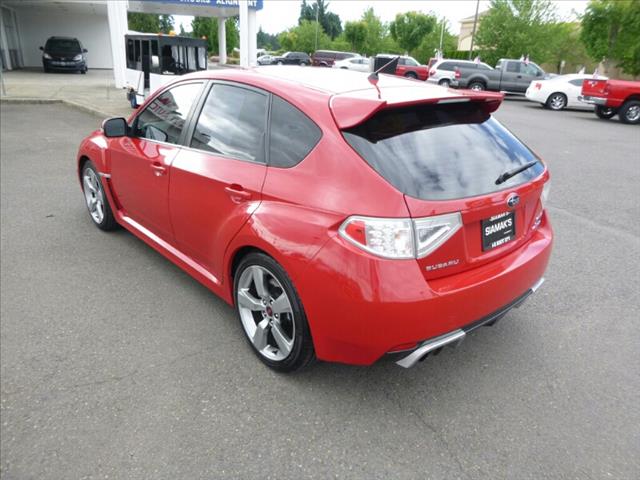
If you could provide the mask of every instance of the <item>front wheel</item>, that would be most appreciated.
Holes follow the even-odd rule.
[[[82,187],[85,198],[86,204],[92,220],[97,227],[103,230],[107,231],[116,229],[118,226],[105,194],[103,186],[95,166],[88,160],[84,165],[82,171]]]
[[[620,120],[624,123],[631,124],[640,124],[640,101],[636,100],[629,100],[623,104],[619,111],[619,116]]]
[[[256,252],[248,255],[241,261],[234,275],[234,297],[239,318],[250,345],[261,361],[274,370],[282,372],[291,372],[302,368],[310,364],[315,360],[315,356],[312,339],[302,304],[290,278],[281,266],[273,259],[265,254]]]
[[[604,119],[610,119],[617,114],[617,109],[611,107],[607,107],[598,105],[594,108],[595,113],[599,118]]]
[[[277,64],[278,65],[283,65],[284,63],[282,61],[278,61]]]
[[[443,79],[439,81],[438,84],[439,85],[443,87],[448,88],[450,87],[450,80],[448,79]]]
[[[418,77],[416,73],[413,72],[409,72],[405,74],[405,76],[406,78],[417,79]]]

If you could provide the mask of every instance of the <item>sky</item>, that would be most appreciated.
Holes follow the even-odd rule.
[[[433,13],[440,17],[447,17],[449,30],[454,34],[459,34],[459,19],[475,15],[476,0],[329,0],[329,11],[338,14],[343,23],[360,19],[361,15],[369,6],[373,7],[376,14],[385,22],[391,22],[397,13],[409,11],[417,11],[425,13]],[[266,33],[275,34],[297,25],[301,1],[297,0],[264,0],[263,9],[257,12],[257,23]],[[575,19],[575,13],[582,14],[587,4],[587,0],[559,0],[553,2],[556,6],[559,15],[565,20]],[[191,17],[175,16],[177,31],[181,22],[186,31],[190,31]],[[486,0],[480,0],[480,11],[488,9],[490,2]]]

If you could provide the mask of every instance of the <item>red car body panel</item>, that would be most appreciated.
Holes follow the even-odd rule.
[[[584,79],[582,87],[582,95],[585,101],[607,107],[618,108],[624,104],[628,99],[634,98],[640,101],[640,82],[634,81],[595,79]]]
[[[426,81],[429,75],[429,70],[427,66],[422,65],[416,66],[402,65],[398,64],[396,68],[396,75],[404,77],[410,72],[416,74],[418,80]]]
[[[520,296],[543,276],[552,248],[552,231],[539,199],[543,183],[549,178],[547,170],[535,181],[490,195],[450,201],[429,202],[405,196],[371,168],[347,143],[337,130],[364,120],[381,108],[427,101],[479,101],[489,111],[495,110],[503,97],[499,94],[458,91],[453,93],[432,85],[414,83],[380,74],[379,92],[366,82],[366,77],[339,73],[335,84],[322,89],[305,86],[307,76],[336,74],[328,70],[296,68],[297,80],[288,80],[287,66],[254,70],[227,70],[202,72],[184,77],[162,89],[196,78],[240,82],[279,95],[308,115],[322,131],[321,139],[303,161],[293,168],[278,168],[219,157],[209,153],[127,137],[105,138],[99,129],[82,142],[78,155],[78,169],[87,158],[95,164],[116,219],[121,225],[189,273],[228,303],[233,304],[233,266],[238,254],[249,248],[263,250],[286,269],[303,302],[318,359],[365,365],[396,349],[404,348],[482,318]],[[387,260],[364,252],[337,235],[339,226],[351,215],[397,218],[420,217],[460,210],[464,225],[446,244],[423,259]],[[483,254],[471,238],[479,238],[479,219],[502,212],[507,194],[516,191],[522,199],[517,216],[519,237],[509,245]],[[126,211],[118,199],[135,197],[126,182],[137,181],[142,193],[158,200],[135,198],[136,211]],[[453,251],[466,253],[457,266],[428,272],[426,266],[451,256]],[[112,155],[134,156],[129,165],[113,163]],[[153,94],[138,111],[155,98]],[[535,226],[534,217],[542,220]]]

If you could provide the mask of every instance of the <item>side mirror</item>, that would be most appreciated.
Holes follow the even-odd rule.
[[[122,117],[117,117],[106,119],[102,124],[102,129],[105,136],[109,138],[114,137],[122,137],[127,135],[128,130],[128,126],[126,120]]]
[[[540,77],[544,75],[542,73],[541,71],[537,71],[536,73],[536,77]]]
[[[88,53],[88,50],[85,48],[83,48],[82,51],[84,53]]]
[[[42,45],[41,47],[40,45],[39,50],[43,51],[44,49]]]

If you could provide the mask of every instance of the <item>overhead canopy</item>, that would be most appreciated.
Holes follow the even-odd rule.
[[[129,0],[129,5],[128,10],[137,12],[159,14],[181,15],[192,16],[227,17],[235,16],[239,14],[239,4],[238,0]],[[263,7],[263,0],[248,0],[248,8],[254,10],[261,10]]]

